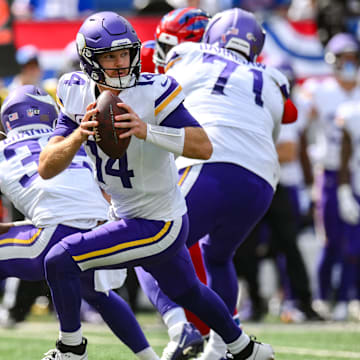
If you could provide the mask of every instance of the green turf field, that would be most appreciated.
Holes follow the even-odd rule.
[[[248,334],[254,334],[261,340],[271,343],[274,347],[277,360],[343,360],[360,359],[360,323],[353,322],[345,323],[323,323],[285,324],[267,321],[263,324],[245,323],[243,325]],[[58,331],[57,324],[51,317],[36,317],[32,316],[31,319],[11,330],[0,329],[0,360],[38,360],[42,359],[42,354],[54,346]],[[83,331],[89,342],[88,351],[90,360],[128,360],[137,358],[113,336],[106,326],[84,324]],[[137,316],[149,340],[156,352],[160,355],[168,340],[166,331],[158,316],[152,313],[147,313]]]

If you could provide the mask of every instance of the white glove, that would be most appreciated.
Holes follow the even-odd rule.
[[[354,225],[359,223],[360,217],[360,207],[352,192],[351,186],[348,184],[343,184],[338,187],[337,194],[338,201],[339,207],[339,211],[341,219],[347,223]]]

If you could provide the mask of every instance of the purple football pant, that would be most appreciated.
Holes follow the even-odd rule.
[[[31,225],[12,227],[7,233],[0,236],[0,278],[13,277],[17,277],[24,280],[33,281],[45,280],[44,261],[45,257],[51,247],[56,244],[63,238],[69,235],[83,231],[79,229],[61,225],[50,227],[43,229],[38,229]],[[127,303],[119,296],[115,292],[110,291],[108,296],[104,293],[95,291],[94,276],[93,270],[82,274],[79,289],[81,289],[81,296],[98,311],[104,320],[118,338],[122,341],[135,353],[147,348],[149,345],[139,325]]]
[[[319,298],[323,300],[329,300],[333,286],[332,283],[332,277],[335,266],[340,266],[341,269],[343,265],[342,251],[344,232],[344,225],[341,219],[338,211],[337,190],[338,172],[326,170],[323,176],[321,193],[320,206],[318,210],[320,214],[319,217],[325,232],[326,239],[320,255],[317,271],[319,290]],[[336,296],[341,298],[345,295],[340,292],[347,291],[343,285]]]
[[[238,287],[237,275],[232,260],[236,249],[266,212],[271,202],[273,195],[273,189],[267,182],[258,176],[242,167],[228,163],[208,163],[183,169],[179,173],[180,177],[179,184],[186,199],[189,218],[189,234],[187,242],[188,248],[199,240],[204,260],[208,286],[217,292],[227,305],[229,311],[232,315],[236,306]],[[142,269],[136,269],[140,284],[150,300],[162,315],[170,309],[177,306],[166,298],[158,288],[156,282]]]
[[[339,293],[337,300],[340,301],[348,301],[353,298],[360,299],[360,290],[359,286],[360,282],[360,237],[360,224],[353,225],[344,223],[344,233],[343,256],[343,263],[340,282]],[[356,195],[356,200],[360,205],[360,197]]]
[[[61,330],[67,332],[76,331],[80,326],[80,281],[79,277],[82,271],[98,268],[120,268],[132,266],[143,266],[157,281],[162,290],[175,302],[195,313],[204,322],[222,336],[225,342],[229,343],[237,339],[241,331],[234,321],[225,304],[218,295],[200,282],[195,273],[188,250],[185,245],[188,233],[188,218],[185,214],[182,218],[167,222],[142,219],[124,219],[106,224],[90,232],[75,234],[67,237],[51,249],[45,259],[46,277],[51,289],[54,304],[59,317]]]

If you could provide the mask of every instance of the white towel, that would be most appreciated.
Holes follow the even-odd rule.
[[[106,293],[108,295],[109,291],[113,289],[117,289],[121,287],[124,283],[126,279],[127,275],[127,269],[117,269],[115,270],[97,270],[94,272],[95,290],[97,291]]]

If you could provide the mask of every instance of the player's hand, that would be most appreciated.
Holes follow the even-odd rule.
[[[346,184],[339,185],[337,192],[338,202],[339,206],[339,210],[340,216],[342,220],[349,224],[354,225],[358,224],[360,219],[360,207],[357,201],[353,195],[350,185]]]
[[[127,113],[120,115],[116,115],[115,118],[116,121],[114,125],[115,127],[120,129],[124,129],[128,128],[130,130],[118,136],[121,140],[132,135],[140,139],[145,139],[147,131],[147,124],[140,119],[140,118],[133,110],[130,106],[124,103],[118,103],[117,105],[125,109]]]
[[[96,119],[96,115],[98,111],[98,109],[96,109],[96,102],[93,102],[87,106],[85,115],[81,121],[79,128],[79,131],[81,136],[82,142],[86,141],[90,135],[94,135],[94,131],[93,128],[98,126],[98,122]]]
[[[13,223],[0,223],[0,235],[7,233],[10,229],[11,228],[13,227]]]

